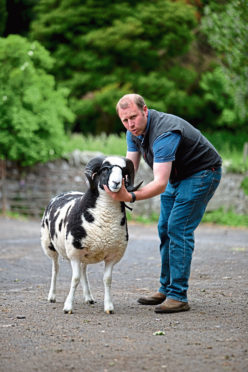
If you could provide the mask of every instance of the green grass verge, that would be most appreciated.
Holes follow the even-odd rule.
[[[69,138],[68,136],[68,141],[64,145],[64,153],[70,153],[77,149],[81,151],[85,151],[100,152],[106,155],[116,155],[125,156],[126,152],[126,138],[125,133],[119,136],[113,134],[108,136],[104,133],[97,136],[90,135],[86,136],[79,134],[72,134]]]
[[[230,226],[235,227],[244,227],[248,228],[248,215],[240,215],[235,213],[231,210],[225,211],[223,207],[219,209],[214,211],[208,212],[206,212],[203,218],[202,222],[209,223],[214,223],[214,224]]]
[[[236,227],[244,227],[248,228],[248,215],[241,215],[237,214],[230,210],[226,211],[222,208],[214,211],[207,211],[204,215],[201,223],[210,223],[218,225],[222,225]],[[158,223],[159,216],[155,213],[150,216],[151,217],[133,215],[131,212],[127,212],[128,221],[140,223],[145,224],[149,224]]]
[[[205,213],[201,223],[210,223],[218,225],[222,225],[236,227],[244,227],[248,228],[248,215],[239,215],[230,210],[225,212],[223,208],[218,209],[218,210]],[[141,216],[133,214],[127,210],[127,218],[129,222],[141,223],[146,225],[153,224],[157,224],[158,222],[159,216],[155,213],[148,217],[146,216]],[[0,212],[0,216],[9,218],[27,220],[31,218],[31,217],[17,213],[9,211],[7,211],[4,215]]]

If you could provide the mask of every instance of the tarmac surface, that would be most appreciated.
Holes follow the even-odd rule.
[[[97,302],[93,305],[83,304],[81,286],[76,293],[74,314],[63,314],[63,303],[68,293],[71,279],[71,269],[67,261],[61,261],[57,289],[57,302],[53,304],[47,302],[51,273],[51,263],[41,250],[39,239],[41,222],[33,220],[16,220],[0,217],[0,309],[1,313],[0,326],[0,372],[45,371],[90,371],[110,372],[121,371],[133,372],[144,371],[167,371],[171,372],[192,371],[202,372],[211,371],[248,371],[248,229],[240,229],[207,225],[201,225],[195,233],[196,246],[193,258],[189,292],[190,311],[176,314],[155,314],[153,306],[142,306],[137,303],[138,297],[158,290],[160,269],[159,245],[156,226],[129,224],[130,241],[123,259],[115,266],[113,273],[112,290],[115,313],[110,315],[103,313],[103,264],[90,265],[88,271],[92,292]]]

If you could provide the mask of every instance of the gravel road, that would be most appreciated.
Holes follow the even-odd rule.
[[[89,266],[89,277],[92,291],[97,303],[93,305],[83,305],[81,288],[77,289],[74,314],[63,314],[63,303],[69,290],[71,270],[67,262],[61,261],[56,304],[47,303],[51,271],[51,262],[42,252],[39,241],[39,221],[6,219],[2,217],[0,221],[0,294],[1,298],[0,305],[1,316],[0,323],[0,372],[60,371],[90,371],[110,372],[167,371],[171,372],[192,371],[200,372],[217,371],[248,371],[248,229],[239,229],[202,225],[196,230],[196,247],[193,260],[189,294],[190,311],[176,314],[155,314],[153,306],[138,305],[137,297],[157,290],[160,266],[156,226],[129,225],[130,241],[123,259],[115,266],[113,274],[112,291],[115,308],[115,313],[109,316],[103,312],[103,286],[102,281],[103,263]]]

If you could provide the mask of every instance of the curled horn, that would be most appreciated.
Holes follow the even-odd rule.
[[[95,189],[94,179],[96,174],[98,173],[105,158],[104,156],[99,156],[90,160],[87,164],[84,172],[89,182],[91,190]]]
[[[130,191],[135,191],[140,187],[143,182],[142,180],[138,185],[134,186],[134,177],[135,175],[133,162],[129,159],[125,158],[126,163],[126,167],[124,169],[124,176],[128,176],[127,177],[125,180],[125,185],[127,190]]]

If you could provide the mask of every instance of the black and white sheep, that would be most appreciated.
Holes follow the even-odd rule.
[[[86,271],[87,265],[104,261],[105,265],[103,280],[104,284],[104,309],[106,313],[114,313],[114,308],[110,293],[113,266],[121,259],[126,249],[128,241],[128,230],[124,203],[115,201],[105,191],[102,185],[107,185],[111,191],[118,192],[122,185],[122,180],[125,179],[125,185],[128,191],[136,191],[140,185],[134,187],[134,168],[131,160],[120,157],[96,157],[89,161],[85,169],[85,174],[89,183],[89,187],[86,193],[72,192],[61,194],[51,200],[44,213],[41,226],[41,244],[44,251],[52,260],[52,275],[48,301],[56,302],[56,280],[59,268],[58,259],[59,255],[71,261],[72,277],[70,290],[64,305],[64,313],[73,313],[73,302],[76,289],[80,281],[83,288],[84,302],[91,304],[95,302],[90,290]]]

